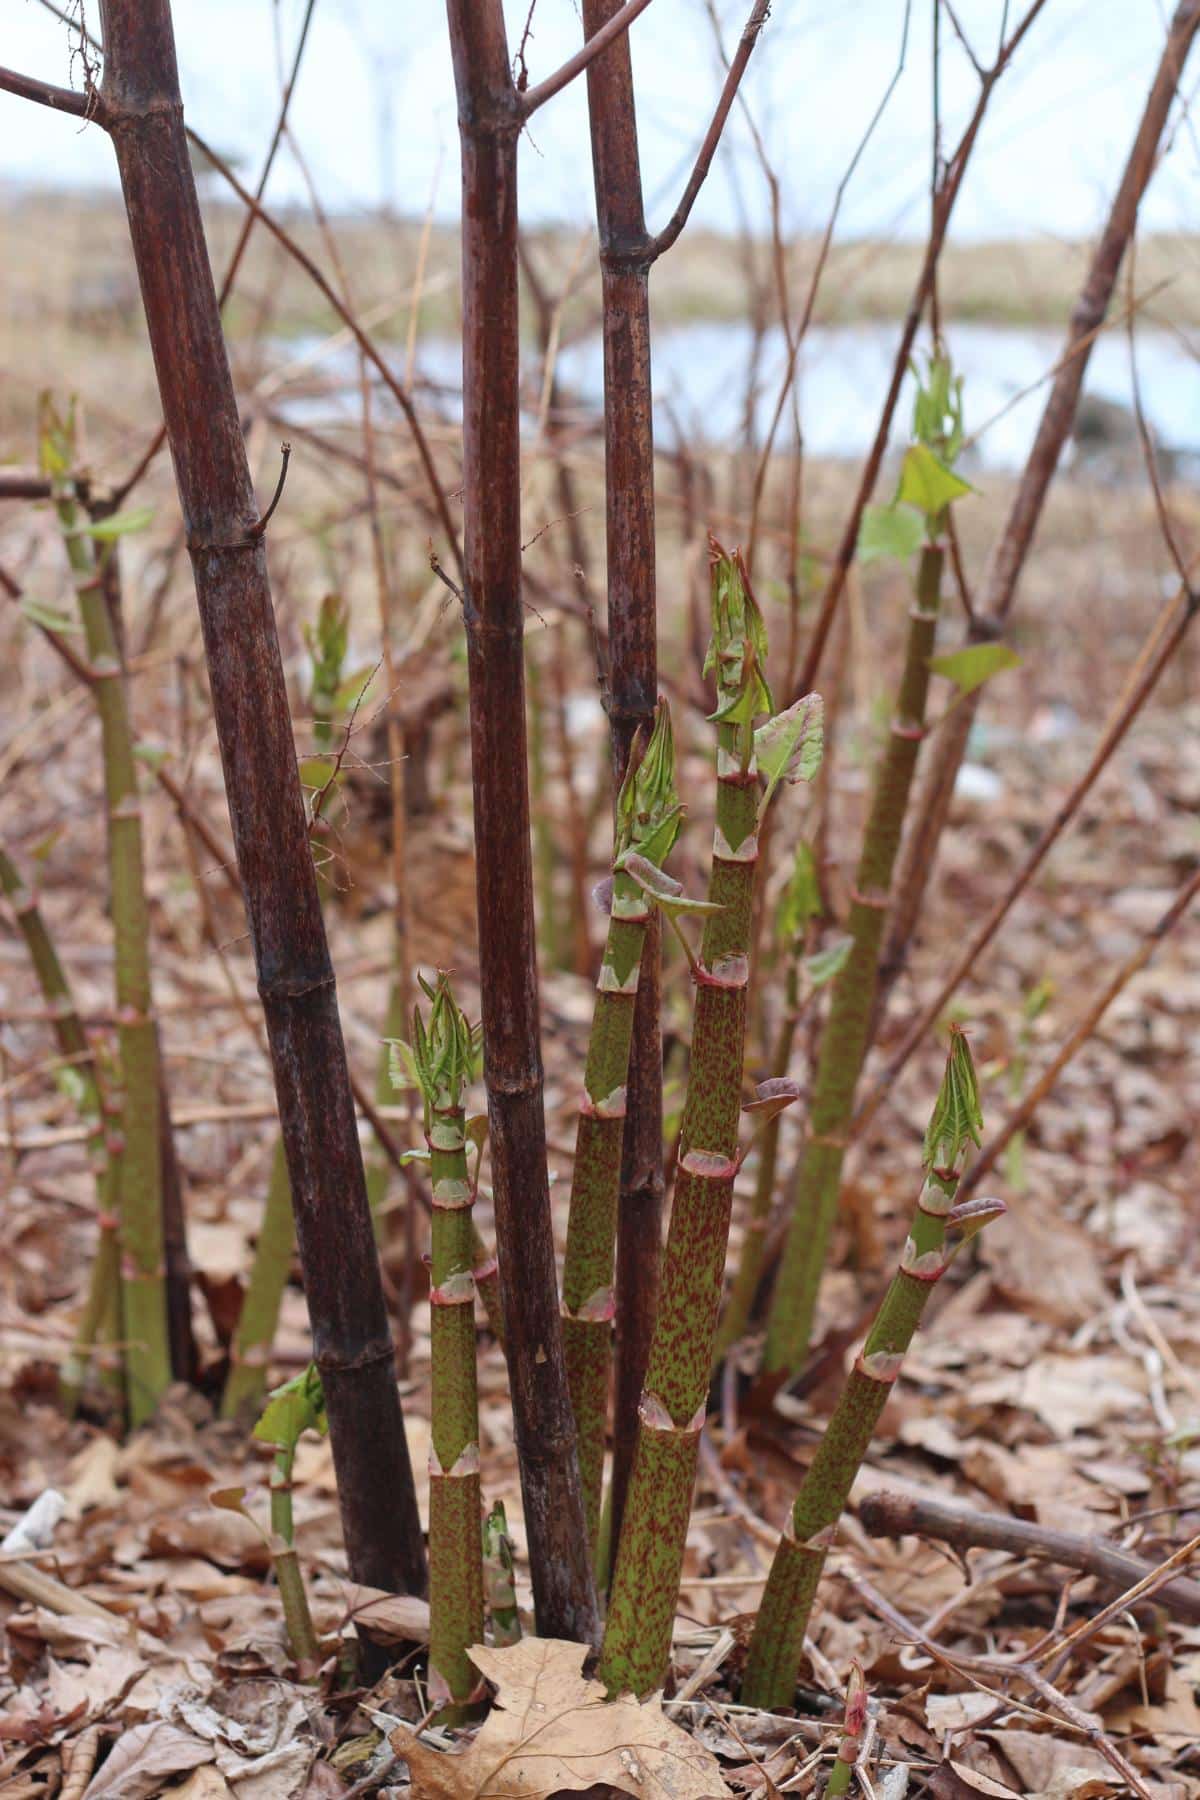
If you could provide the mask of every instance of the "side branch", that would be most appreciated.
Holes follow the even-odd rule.
[[[671,247],[684,229],[697,196],[707,176],[751,55],[770,13],[771,0],[755,0],[727,74],[724,85],[707,132],[677,208],[664,228],[652,241],[648,260],[655,260]]]
[[[589,64],[615,40],[622,35],[649,4],[651,0],[626,0],[626,4],[549,77],[519,96],[520,117],[527,119],[547,101],[552,98],[587,68]]]
[[[0,66],[0,89],[58,111],[86,120],[93,120],[102,125],[106,123],[105,112],[99,96],[93,88],[82,93],[63,88]]]

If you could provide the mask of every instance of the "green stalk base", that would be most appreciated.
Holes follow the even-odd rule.
[[[669,1663],[677,1597],[698,1458],[700,1430],[648,1425],[643,1409],[620,1541],[598,1674],[611,1695],[629,1691],[641,1697],[662,1686]]]
[[[262,1222],[249,1281],[231,1352],[230,1365],[221,1401],[220,1417],[233,1420],[261,1409],[267,1386],[268,1363],[290,1270],[294,1231],[290,1184],[282,1139],[276,1141]]]
[[[594,1557],[599,1538],[602,1503],[606,1421],[612,1352],[609,1319],[583,1319],[563,1313],[564,1346],[570,1398],[577,1429],[577,1444],[589,1545]]]
[[[466,1654],[469,1646],[483,1642],[483,1590],[481,1544],[481,1489],[479,1473],[460,1475],[430,1475],[430,1634],[429,1681],[431,1700],[466,1706],[477,1696],[481,1678]]]
[[[760,1606],[742,1684],[741,1699],[745,1705],[769,1711],[782,1710],[792,1705],[808,1622],[827,1553],[798,1543],[786,1535],[778,1545]]]

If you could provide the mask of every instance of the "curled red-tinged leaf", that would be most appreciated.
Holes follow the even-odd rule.
[[[741,1111],[755,1115],[765,1121],[779,1114],[802,1096],[804,1089],[800,1083],[788,1077],[774,1077],[757,1084],[754,1099],[743,1103]]]

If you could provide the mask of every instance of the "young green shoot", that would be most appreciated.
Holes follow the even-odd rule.
[[[294,1542],[293,1475],[297,1445],[306,1431],[312,1430],[323,1436],[329,1431],[320,1374],[312,1363],[302,1373],[273,1390],[252,1435],[275,1450],[270,1486],[270,1532],[264,1536],[269,1548],[284,1614],[289,1646],[300,1671],[310,1675],[320,1662],[321,1646],[315,1630]],[[257,1521],[246,1506],[244,1488],[220,1489],[211,1496],[213,1504],[239,1513],[259,1529]]]
[[[76,434],[73,408],[62,416],[44,395],[40,415],[40,462],[47,476],[77,594],[102,737],[110,902],[114,943],[114,979],[122,1101],[118,1182],[122,1332],[125,1341],[128,1413],[133,1426],[148,1421],[171,1380],[163,1241],[159,1057],[153,1013],[148,910],[137,764],[119,643],[104,591],[102,561],[117,538],[148,523],[148,514],[116,515],[94,523],[81,516],[76,483]]]
[[[896,1272],[803,1481],[773,1561],[750,1644],[741,1697],[749,1705],[774,1710],[791,1705],[807,1626],[822,1570],[842,1512],[933,1289],[963,1245],[1005,1208],[998,1200],[982,1199],[956,1204],[957,1192],[970,1147],[979,1145],[982,1125],[976,1076],[966,1035],[953,1027],[944,1077],[923,1143],[924,1182]]]
[[[723,1277],[738,1148],[752,910],[759,828],[780,782],[811,779],[820,763],[821,702],[809,695],[777,716],[765,678],[766,631],[742,561],[712,545],[712,635],[706,667],[716,675],[717,793],[713,855],[706,901],[690,903],[662,873],[626,855],[623,867],[674,925],[690,911],[705,919],[700,952],[689,954],[695,988],[691,1062],[659,1306],[640,1409],[638,1442],[616,1559],[599,1675],[611,1691],[650,1692],[665,1680]]]
[[[414,1007],[411,1041],[393,1044],[395,1078],[420,1091],[432,1189],[431,1301],[432,1423],[430,1454],[430,1637],[429,1692],[447,1722],[464,1720],[481,1695],[480,1681],[467,1653],[483,1636],[483,1586],[475,1325],[475,1249],[470,1222],[479,1165],[469,1168],[465,1093],[480,1068],[480,1037],[460,1009],[444,972],[434,984],[418,977],[429,1004],[428,1023]]]
[[[851,947],[833,982],[809,1109],[808,1132],[767,1328],[763,1368],[773,1383],[789,1377],[802,1366],[811,1339],[819,1286],[836,1217],[842,1169],[855,1092],[869,1045],[877,993],[879,960],[893,877],[926,721],[927,696],[940,607],[948,510],[954,501],[972,490],[952,468],[963,441],[961,382],[942,353],[936,350],[918,387],[910,444],[903,460],[897,492],[890,506],[866,510],[859,553],[863,562],[885,555],[917,559],[903,668],[886,745],[880,757],[846,922]]]
[[[673,741],[669,708],[660,700],[652,731],[635,737],[617,801],[607,940],[598,979],[578,1120],[563,1277],[562,1312],[569,1390],[575,1419],[590,1551],[595,1558],[598,1542],[610,1372],[615,1244],[626,1092],[641,961],[652,904],[644,885],[661,878],[661,867],[679,832],[683,812],[675,791]]]

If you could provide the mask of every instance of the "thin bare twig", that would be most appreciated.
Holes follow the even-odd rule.
[[[616,13],[547,79],[519,95],[519,115],[526,120],[547,101],[556,95],[588,67],[590,63],[624,33],[649,4],[651,0],[626,0],[626,4]]]
[[[697,196],[708,174],[745,71],[761,32],[769,16],[771,0],[755,0],[742,32],[735,55],[730,62],[720,97],[679,203],[667,224],[652,240],[649,254],[652,260],[657,259],[675,243],[685,226]]]

